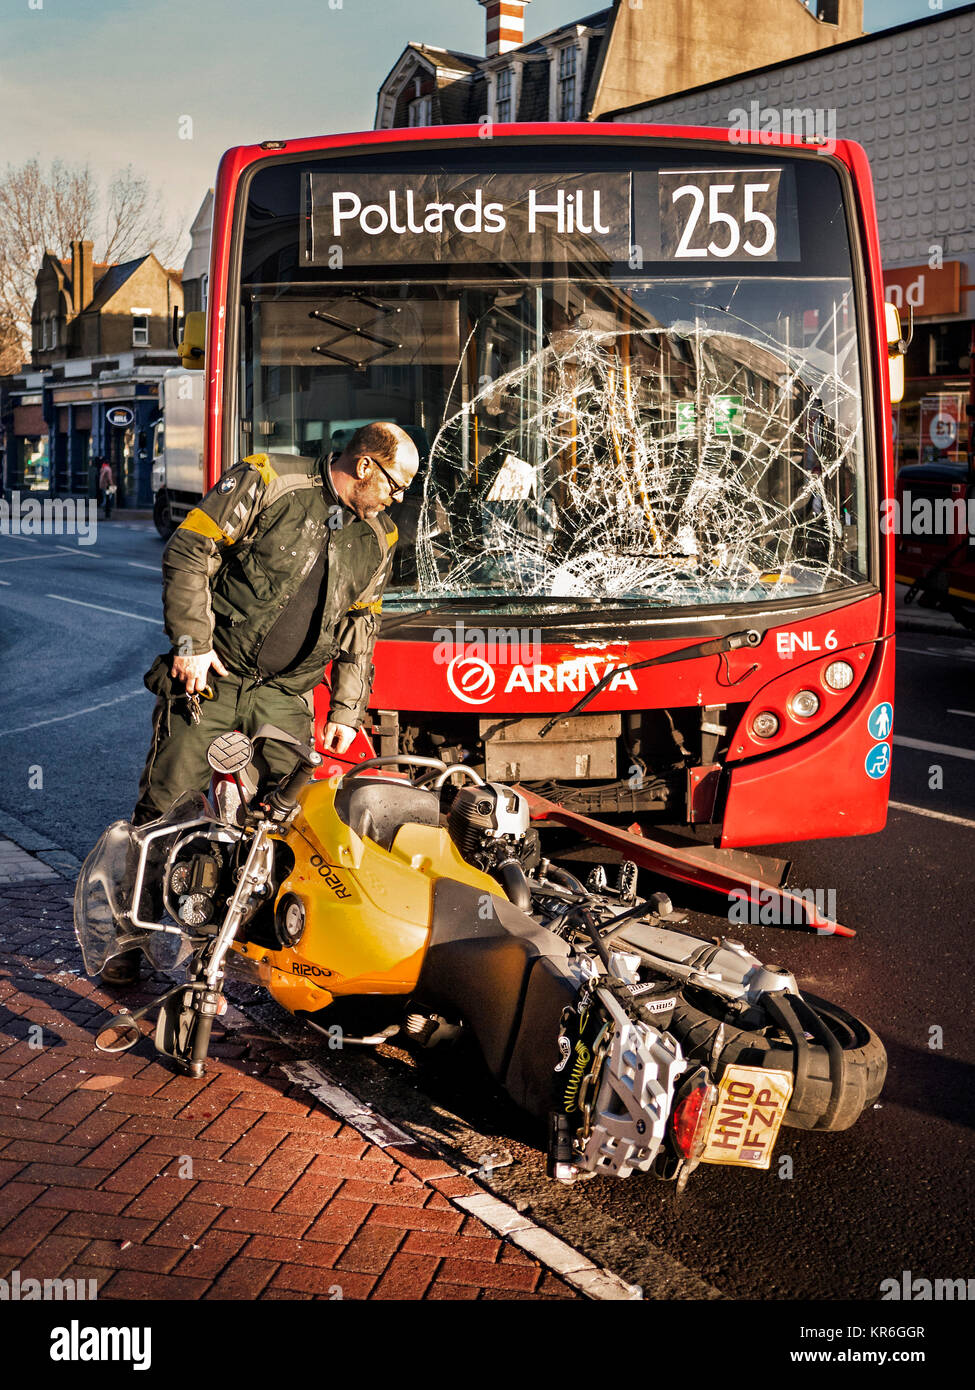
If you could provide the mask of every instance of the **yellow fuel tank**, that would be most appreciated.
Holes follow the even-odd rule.
[[[444,828],[405,822],[396,832],[389,851],[344,823],[335,811],[335,788],[320,780],[303,792],[299,814],[283,838],[295,858],[294,870],[282,884],[276,902],[287,893],[299,898],[305,912],[305,929],[297,947],[272,950],[242,943],[234,949],[257,965],[259,975],[275,999],[291,1012],[322,1010],[337,996],[368,994],[409,995],[416,984],[430,938],[434,887],[439,878],[459,879],[484,894],[506,899],[498,882],[464,861]]]

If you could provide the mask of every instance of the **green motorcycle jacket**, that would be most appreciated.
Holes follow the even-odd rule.
[[[386,514],[362,520],[340,502],[333,488],[325,461],[282,454],[253,455],[228,471],[177,528],[163,554],[163,599],[166,630],[177,653],[198,655],[214,649],[231,671],[244,677],[261,676],[260,651],[265,638],[314,565],[324,544],[327,548],[326,597],[319,638],[310,655],[295,668],[267,678],[289,694],[305,695],[321,682],[327,663],[332,662],[330,720],[356,729],[364,718],[373,679],[372,657],[380,620],[382,593],[390,573],[397,530]]]

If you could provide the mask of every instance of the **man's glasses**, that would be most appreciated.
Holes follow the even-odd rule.
[[[380,470],[386,478],[390,487],[392,501],[399,503],[403,502],[408,485],[404,486],[397,483],[379,461],[374,456],[369,456],[371,460]]]

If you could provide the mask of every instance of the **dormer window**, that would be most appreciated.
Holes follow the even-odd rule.
[[[424,81],[423,76],[416,75],[413,79],[413,98],[406,112],[406,119],[409,125],[433,125],[434,111],[434,100],[428,92],[426,96],[420,96],[420,89]]]
[[[498,123],[510,123],[513,118],[512,85],[512,71],[510,67],[498,72],[496,88],[496,119]]]
[[[408,123],[410,127],[426,126],[432,124],[432,98],[429,94],[422,97],[417,97],[409,103],[408,114]]]
[[[557,119],[561,121],[570,121],[576,119],[577,107],[577,78],[578,46],[570,45],[560,49],[558,56],[558,86],[557,90],[558,110]]]

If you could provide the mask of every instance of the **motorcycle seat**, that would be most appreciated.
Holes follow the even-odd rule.
[[[364,777],[355,780],[352,785],[341,787],[336,794],[334,804],[339,819],[361,837],[367,837],[389,852],[397,831],[406,823],[436,826],[440,824],[440,800],[436,793],[416,788],[405,782],[401,785]]]

